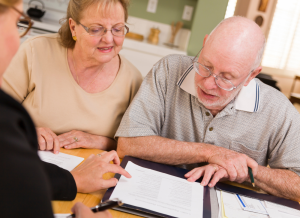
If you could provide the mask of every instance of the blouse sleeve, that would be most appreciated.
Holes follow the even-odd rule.
[[[32,50],[31,44],[29,39],[21,45],[20,49],[14,57],[9,66],[4,74],[1,88],[7,93],[14,98],[21,104],[31,91],[34,90],[35,85],[32,82],[32,63],[33,59]]]

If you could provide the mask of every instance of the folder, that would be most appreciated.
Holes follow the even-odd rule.
[[[173,166],[157,163],[136,158],[128,156],[125,156],[121,163],[121,167],[125,168],[129,160],[133,163],[142,167],[154,170],[171,175],[177,177],[185,179],[184,175],[188,172],[188,170],[180,168]],[[159,217],[174,218],[171,216],[159,213],[154,211],[148,210],[145,208],[137,207],[133,205],[124,204],[123,206],[113,209],[137,215],[150,218]],[[211,218],[211,212],[210,191],[210,187],[206,186],[203,191],[204,191],[203,202],[203,218]],[[113,192],[115,187],[113,187],[108,189],[103,198],[102,201],[108,200]],[[115,174],[115,178],[120,179],[121,175],[119,174]],[[198,179],[196,182],[200,183]]]

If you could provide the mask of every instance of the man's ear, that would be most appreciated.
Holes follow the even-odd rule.
[[[205,44],[208,37],[208,34],[206,34],[203,41],[203,48]]]
[[[257,76],[261,71],[262,70],[262,66],[260,66],[254,70],[249,77],[245,83],[244,86],[247,86],[251,80]]]

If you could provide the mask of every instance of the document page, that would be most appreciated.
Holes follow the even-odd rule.
[[[128,179],[122,175],[121,177],[110,198],[110,199],[117,198],[123,201],[123,203],[147,209],[171,216],[186,218],[201,218],[203,215],[203,188],[199,183],[189,182],[187,180],[149,169],[139,166],[129,161],[125,169],[131,174],[132,178]]]
[[[54,218],[66,218],[70,215],[72,214],[54,214]]]
[[[266,201],[265,200],[265,205],[270,217],[271,218],[293,218],[300,217],[300,211],[293,208],[292,208],[285,206],[270,202]]]
[[[76,166],[80,164],[84,159],[84,158],[66,154],[60,152],[58,155],[54,154],[50,151],[38,151],[38,154],[40,158],[42,161],[54,164],[60,167],[69,171],[73,170]]]
[[[264,214],[254,213],[256,212],[251,212],[243,210],[238,201],[235,194],[230,193],[222,191],[221,192],[221,206],[223,210],[222,213],[222,217],[233,218],[269,218],[269,216]]]

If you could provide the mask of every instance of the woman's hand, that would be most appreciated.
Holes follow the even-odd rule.
[[[73,207],[71,210],[76,216],[76,218],[112,218],[112,215],[106,210],[102,212],[93,213],[90,208],[89,208],[80,202],[77,202]]]
[[[60,147],[64,147],[65,149],[84,148],[94,148],[104,150],[112,150],[116,148],[116,141],[107,137],[96,135],[91,134],[76,130],[72,130],[72,131],[59,135],[58,138],[60,145]]]
[[[53,150],[54,155],[55,154],[58,154],[60,149],[60,143],[57,136],[51,129],[44,127],[37,127],[36,129],[37,133],[39,148],[39,150],[43,150],[41,151],[48,150]]]
[[[203,176],[203,178],[201,184],[202,186],[206,186],[207,185],[210,187],[214,187],[215,185],[220,179],[225,178],[229,178],[229,176],[226,170],[220,166],[219,166],[215,164],[209,164],[204,166],[196,168],[192,170],[186,174],[185,175],[188,181],[193,182],[194,182],[202,176]],[[211,182],[210,180],[211,178]]]
[[[73,176],[76,183],[77,189],[78,192],[87,193],[93,192],[99,190],[104,189],[115,186],[118,181],[115,177],[107,180],[103,179],[103,174],[109,172],[114,173],[118,173],[128,178],[131,178],[131,175],[120,166],[119,167],[120,161],[116,151],[111,151],[109,152],[103,152],[99,155],[92,155],[87,158],[85,162],[70,172]],[[110,160],[114,162],[114,164],[109,164]]]

